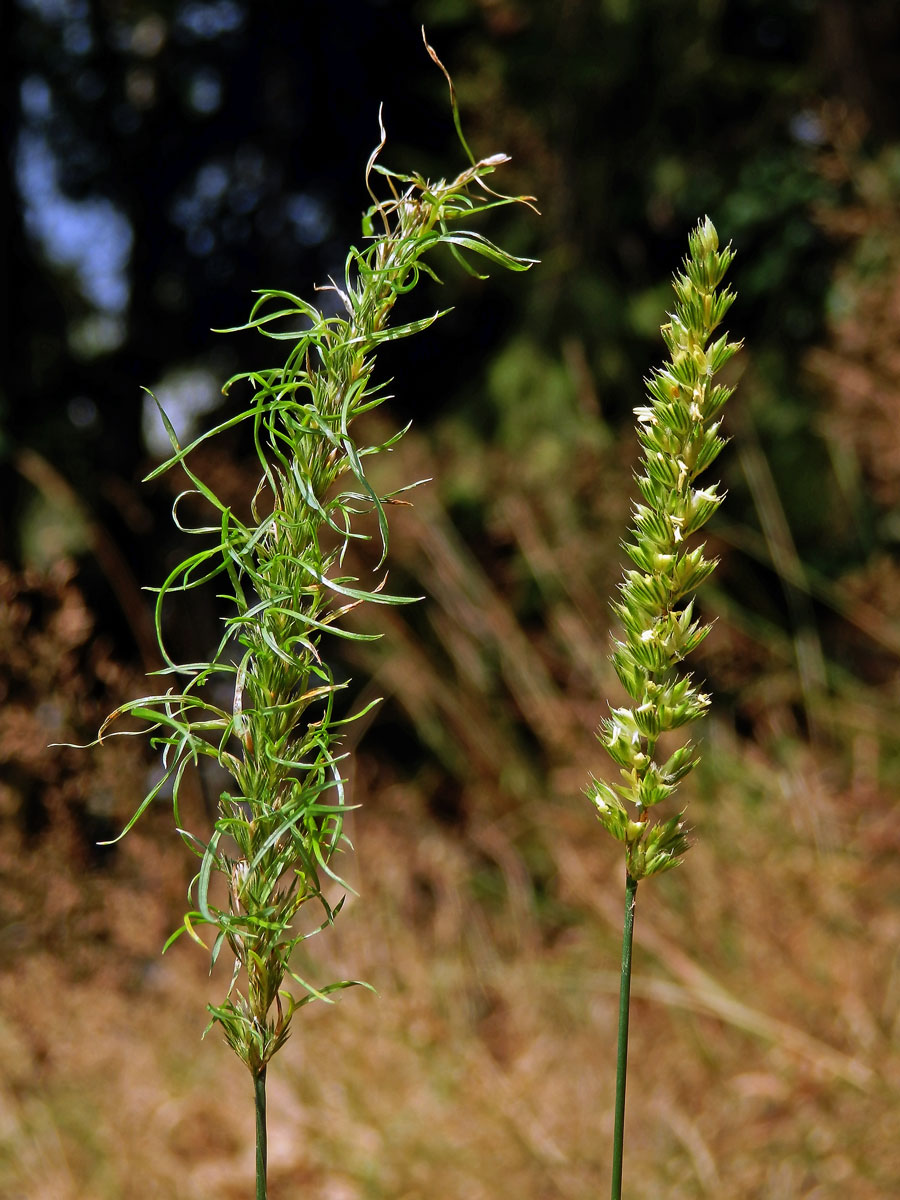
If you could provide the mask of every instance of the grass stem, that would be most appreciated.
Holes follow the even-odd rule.
[[[256,1200],[267,1200],[267,1137],[266,1114],[266,1069],[264,1066],[254,1077],[255,1110],[256,1114]]]
[[[626,897],[623,936],[617,1049],[617,1067],[614,1132],[612,1166],[612,1181],[611,1200],[621,1200],[622,1189],[625,1103],[630,1002],[633,934],[637,881],[626,871]]]

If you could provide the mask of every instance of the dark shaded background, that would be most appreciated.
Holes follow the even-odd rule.
[[[818,401],[800,379],[804,350],[823,338],[836,248],[816,215],[845,201],[853,184],[822,173],[821,154],[847,122],[856,122],[869,154],[897,136],[897,13],[895,5],[801,2],[530,4],[243,4],[122,5],[38,1],[10,5],[6,15],[5,117],[12,169],[6,180],[8,312],[3,421],[5,462],[31,448],[61,472],[123,552],[138,579],[156,578],[169,540],[152,489],[136,492],[135,482],[148,463],[139,388],[193,370],[195,405],[216,403],[212,388],[240,358],[242,342],[211,337],[209,329],[240,323],[254,285],[304,288],[340,273],[347,240],[357,232],[363,163],[375,139],[377,106],[384,103],[392,162],[445,172],[459,164],[442,80],[421,49],[419,25],[424,20],[457,75],[475,145],[503,145],[515,158],[514,182],[540,194],[545,219],[516,218],[506,237],[544,261],[527,285],[504,279],[482,289],[450,277],[448,301],[465,303],[427,340],[403,348],[398,408],[427,429],[451,406],[493,437],[501,420],[480,384],[487,363],[517,336],[558,361],[564,342],[580,341],[604,417],[614,429],[628,419],[654,344],[669,275],[696,215],[709,211],[739,248],[740,330],[774,399],[761,423],[803,426],[779,431],[775,473],[801,539],[800,554],[826,569],[871,547],[824,536],[834,515],[802,504],[813,472],[822,470],[822,447],[810,447],[808,414]],[[3,555],[14,562],[28,556],[22,526],[32,489],[14,471],[4,471]],[[797,478],[798,445],[810,466]]]
[[[104,760],[44,750],[47,740],[84,740],[157,662],[145,584],[159,581],[184,550],[168,514],[178,480],[139,481],[163,452],[139,388],[158,391],[182,434],[216,419],[222,381],[268,352],[257,338],[209,333],[243,321],[254,286],[308,293],[341,269],[366,201],[362,177],[383,103],[389,165],[445,176],[462,167],[443,80],[421,47],[422,22],[455,80],[475,152],[513,154],[503,186],[537,195],[543,214],[497,212],[488,232],[507,248],[542,260],[528,276],[473,281],[443,262],[444,289],[428,284],[405,302],[409,317],[452,305],[452,315],[383,355],[382,374],[396,376],[391,420],[416,423],[397,464],[398,478],[437,477],[414,511],[396,521],[395,577],[430,599],[402,621],[382,613],[383,647],[344,664],[362,691],[387,697],[357,756],[373,852],[410,858],[368,877],[372,908],[394,937],[398,981],[430,971],[434,1045],[470,1047],[479,1095],[541,1088],[540,1040],[561,1020],[572,1048],[610,1014],[517,1008],[503,988],[550,987],[563,954],[569,980],[616,955],[601,891],[618,869],[604,847],[580,861],[595,828],[575,797],[597,756],[590,737],[613,683],[606,659],[608,612],[631,490],[632,424],[689,227],[705,212],[738,249],[732,331],[747,341],[722,472],[730,497],[710,538],[723,563],[705,603],[717,624],[699,665],[718,701],[699,793],[719,806],[693,808],[701,842],[677,882],[663,884],[673,937],[738,995],[764,974],[756,1027],[657,941],[645,1025],[696,1067],[646,1072],[658,1116],[634,1133],[647,1155],[639,1195],[782,1196],[850,1195],[880,1197],[900,1182],[881,1103],[851,1099],[878,1066],[880,1087],[898,1084],[886,1050],[896,1034],[897,836],[891,832],[898,770],[900,463],[900,8],[890,0],[447,0],[248,4],[235,0],[16,0],[3,10],[5,322],[0,401],[0,557],[4,603],[0,653],[2,802],[12,1049],[10,1186],[57,1195],[21,1148],[32,1126],[60,1129],[65,1195],[167,1195],[182,1163],[184,1196],[203,1194],[202,1152],[168,1143],[157,1192],[108,1167],[123,1136],[100,1098],[104,1136],[83,1165],[63,1095],[94,1070],[60,1053],[65,1028],[41,1035],[15,1001],[29,968],[73,998],[70,1027],[92,1029],[97,996],[72,981],[103,977],[108,995],[132,995],[138,1026],[156,1002],[156,950],[178,913],[189,865],[161,865],[169,818],[151,816],[139,852],[97,848],[124,820],[152,764],[133,746]],[[339,1138],[284,1166],[286,1196],[308,1170],[312,1195],[482,1194],[455,1175],[457,1153],[419,1155],[416,1139],[356,1115],[387,1140],[354,1175]],[[505,1114],[525,1151],[498,1171],[535,1197],[593,1194],[605,1168],[589,1131],[555,1132],[563,1166],[546,1147],[553,1119]],[[196,595],[169,622],[173,649],[190,657],[219,636],[214,598]],[[226,437],[199,464],[220,488],[246,498],[255,480],[246,447]],[[440,978],[470,969],[456,1024],[442,1009]],[[733,1120],[706,1094],[738,1096],[745,1148],[729,1142]],[[384,968],[364,934],[347,971]],[[762,1062],[715,1031],[721,1027],[770,1046]],[[669,1028],[679,985],[697,1024]],[[837,985],[853,952],[863,956],[844,1001]],[[819,1041],[821,1053],[771,1022],[784,1018]],[[609,1106],[605,1060],[596,1064],[598,1112]],[[472,1146],[473,1175],[487,1188],[492,1172]],[[385,1044],[415,1019],[401,1004]],[[340,1192],[370,1170],[373,1190]],[[212,1113],[197,1145],[216,1148]]]

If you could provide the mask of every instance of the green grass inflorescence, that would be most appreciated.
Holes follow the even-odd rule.
[[[234,961],[226,999],[208,1010],[254,1078],[257,1114],[257,1196],[265,1196],[265,1076],[267,1064],[287,1039],[296,1009],[356,981],[315,987],[292,970],[291,957],[299,942],[331,924],[340,907],[325,896],[329,880],[341,885],[331,861],[347,840],[341,829],[346,811],[341,744],[346,725],[362,715],[340,716],[335,695],[348,685],[336,681],[324,652],[325,635],[359,639],[374,636],[349,630],[340,619],[359,605],[410,603],[384,590],[385,577],[366,587],[343,566],[351,541],[370,538],[373,517],[381,550],[376,572],[382,569],[388,550],[388,506],[414,483],[380,496],[370,482],[366,460],[395,444],[405,431],[379,446],[358,443],[353,422],[389,399],[373,374],[380,346],[425,330],[442,314],[391,326],[393,305],[425,275],[437,279],[427,259],[442,245],[472,275],[471,257],[518,272],[531,266],[468,228],[468,221],[490,209],[530,198],[501,196],[485,182],[508,157],[500,154],[476,162],[459,132],[471,165],[449,182],[389,171],[377,161],[385,142],[384,128],[365,172],[372,204],[363,217],[363,246],[349,249],[343,283],[326,288],[338,299],[336,316],[284,290],[261,290],[243,330],[254,330],[289,347],[283,365],[242,372],[227,382],[249,390],[247,406],[184,448],[163,413],[174,453],[147,478],[181,466],[192,484],[175,502],[173,515],[180,529],[179,504],[187,495],[207,501],[213,522],[185,531],[203,536],[208,544],[179,563],[157,593],[156,626],[166,673],[188,680],[179,688],[133,700],[111,714],[99,737],[122,716],[149,721],[152,743],[163,750],[164,774],[142,800],[125,833],[167,785],[171,790],[177,830],[200,864],[189,891],[193,906],[168,944],[185,933],[209,950],[214,964],[226,947]],[[162,635],[162,608],[170,598],[215,580],[232,610],[211,660],[180,665],[169,656]],[[197,476],[189,464],[190,453],[209,438],[240,425],[251,435],[262,473],[245,521]],[[212,759],[230,775],[210,836],[200,838],[183,827],[179,799],[184,772],[204,758]],[[319,929],[300,928],[300,911],[311,900],[320,906]],[[386,182],[386,199],[372,190],[376,176]],[[233,699],[228,709],[216,702],[224,689]],[[452,114],[459,133],[458,113],[451,82]],[[212,930],[211,946],[200,936],[204,926]]]
[[[718,289],[734,256],[730,246],[720,251],[717,232],[708,217],[691,234],[682,273],[675,276],[676,311],[660,329],[671,359],[647,380],[650,403],[635,410],[643,453],[636,480],[642,498],[634,506],[631,539],[623,546],[636,568],[627,570],[613,609],[623,628],[611,657],[617,674],[634,704],[613,709],[598,731],[599,739],[619,769],[622,782],[614,784],[593,778],[586,790],[607,833],[624,844],[626,876],[612,1160],[612,1200],[621,1200],[633,929],[637,882],[677,866],[688,845],[682,811],[656,822],[650,819],[650,809],[670,798],[697,761],[696,748],[689,740],[660,761],[658,739],[701,718],[711,701],[681,668],[682,661],[701,643],[711,628],[694,618],[691,595],[714,570],[716,561],[705,558],[703,544],[689,550],[687,540],[705,524],[723,501],[715,486],[697,487],[694,482],[716,459],[726,443],[719,435],[721,412],[734,389],[714,382],[714,377],[741,347],[724,336],[710,340],[736,297],[728,288]]]
[[[620,770],[622,782],[614,785],[593,778],[587,790],[605,830],[624,844],[627,872],[634,881],[673,868],[687,846],[681,813],[652,824],[649,810],[669,798],[697,761],[695,748],[689,741],[660,762],[657,753],[659,737],[703,717],[711,701],[681,669],[681,662],[702,642],[710,627],[693,618],[693,600],[684,601],[714,570],[716,563],[704,557],[704,545],[689,549],[686,540],[705,524],[723,501],[715,485],[699,488],[694,482],[714,461],[726,443],[719,433],[721,412],[733,389],[714,382],[715,375],[741,347],[724,336],[709,342],[735,298],[730,289],[717,290],[734,255],[730,247],[719,251],[716,230],[707,217],[691,235],[683,273],[675,276],[676,310],[661,331],[672,358],[647,381],[650,403],[635,410],[643,453],[637,480],[642,499],[634,505],[631,539],[623,546],[636,568],[627,570],[613,609],[623,627],[611,660],[634,705],[615,708],[602,723],[598,738]]]

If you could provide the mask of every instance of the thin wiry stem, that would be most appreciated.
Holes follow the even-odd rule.
[[[626,873],[626,894],[622,952],[617,1049],[617,1067],[613,1147],[611,1200],[621,1200],[623,1168],[625,1105],[627,1070],[633,934],[637,881]]]
[[[264,1066],[261,1071],[254,1076],[254,1088],[256,1123],[256,1200],[267,1200],[267,1135],[266,1112],[266,1070]]]

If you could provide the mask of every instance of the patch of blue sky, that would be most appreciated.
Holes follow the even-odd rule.
[[[209,2],[191,0],[178,8],[175,20],[176,28],[191,35],[198,40],[211,40],[224,34],[236,31],[243,25],[246,16],[244,7],[233,0],[213,0]]]
[[[36,15],[47,25],[54,25],[61,29],[64,46],[69,53],[80,55],[88,53],[93,46],[93,39],[88,21],[89,7],[87,0],[19,0],[20,7]]]
[[[25,129],[19,134],[15,160],[16,180],[23,203],[26,230],[40,245],[49,262],[61,268],[73,271],[84,297],[99,309],[109,312],[122,312],[128,304],[130,287],[127,271],[133,243],[131,223],[107,197],[95,196],[76,200],[66,196],[59,187],[56,161],[46,138],[38,131]]]
[[[285,199],[285,212],[292,225],[297,238],[302,245],[312,247],[321,244],[331,232],[332,224],[331,217],[322,201],[307,193],[293,193]]]
[[[167,431],[159,413],[157,402],[162,408],[175,429],[182,446],[195,434],[201,417],[216,408],[221,401],[219,382],[209,369],[201,365],[174,367],[151,389],[156,401],[148,394],[143,398],[142,429],[145,445],[150,453],[160,459],[168,456],[172,449]]]
[[[88,15],[89,7],[87,0],[19,0],[20,7],[36,14],[46,21],[56,23],[60,23],[75,19],[83,19]]]

